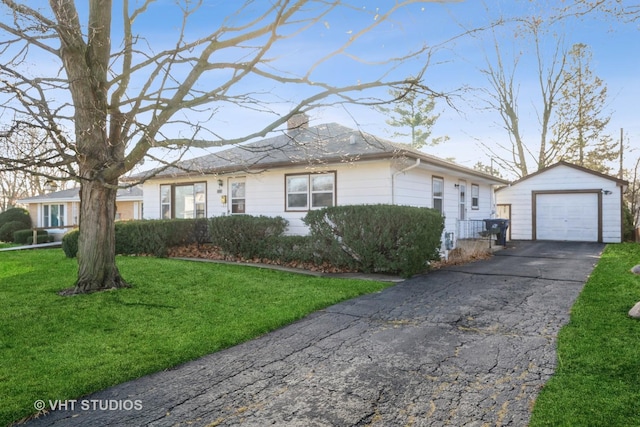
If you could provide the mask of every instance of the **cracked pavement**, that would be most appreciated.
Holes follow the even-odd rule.
[[[143,408],[130,410],[56,411],[26,423],[31,426],[369,426],[526,426],[537,394],[554,371],[556,360],[555,347],[558,330],[568,321],[570,308],[603,250],[604,244],[553,242],[513,242],[490,259],[443,269],[409,279],[381,292],[340,303],[259,338],[163,372],[151,375],[84,397],[102,400],[138,400]]]

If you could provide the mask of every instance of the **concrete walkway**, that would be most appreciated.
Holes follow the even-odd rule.
[[[244,344],[202,358],[173,369],[129,382],[78,400],[73,410],[57,411],[27,423],[31,426],[282,426],[525,426],[540,388],[555,371],[555,339],[559,328],[569,320],[569,310],[605,246],[600,244],[520,242],[496,253],[492,259],[437,271],[402,282],[382,292],[340,303],[291,325]]]
[[[62,243],[61,241],[57,241],[59,242],[41,243],[34,245],[30,245],[16,246],[5,248],[0,248],[0,252],[7,251],[29,250],[34,249],[41,249],[46,248],[61,247]]]

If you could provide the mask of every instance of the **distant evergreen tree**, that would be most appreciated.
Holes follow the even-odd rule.
[[[401,131],[394,132],[392,136],[395,138],[410,139],[408,143],[412,148],[420,149],[426,145],[436,145],[449,139],[448,136],[430,139],[432,128],[441,114],[432,114],[436,104],[436,100],[434,95],[421,93],[414,85],[409,87],[400,89],[392,89],[388,92],[396,100],[393,104],[393,108],[389,108],[380,106],[378,110],[388,116],[386,123],[394,128],[405,129]]]
[[[607,87],[601,79],[594,75],[589,66],[591,55],[588,46],[576,43],[568,53],[570,65],[564,72],[564,84],[562,88],[562,96],[557,106],[557,119],[553,128],[553,142],[557,158],[605,173],[609,173],[611,169],[607,164],[619,157],[618,145],[610,135],[604,133],[611,117],[604,112],[607,98]]]

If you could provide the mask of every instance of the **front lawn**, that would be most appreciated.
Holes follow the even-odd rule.
[[[540,393],[535,406],[530,426],[640,426],[640,320],[630,319],[627,314],[630,308],[640,300],[640,276],[632,274],[629,269],[640,263],[640,244],[622,244],[608,246],[572,309],[570,322],[560,331],[558,343],[558,366],[555,374]]]
[[[309,313],[346,299],[383,289],[390,284],[379,282],[322,278],[240,266],[140,257],[118,257],[118,265],[123,276],[133,288],[71,297],[59,297],[56,292],[73,285],[77,266],[75,259],[67,259],[59,248],[0,253],[0,426],[33,414],[35,401],[75,399],[89,393],[188,361],[247,340],[301,318]]]

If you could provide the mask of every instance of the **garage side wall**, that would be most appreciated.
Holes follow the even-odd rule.
[[[604,243],[613,243],[622,241],[621,210],[621,195],[622,189],[615,180],[587,172],[565,165],[558,165],[531,176],[501,189],[496,192],[496,200],[498,204],[511,204],[511,238],[515,240],[531,240],[535,238],[537,233],[533,231],[536,224],[534,216],[536,199],[535,194],[545,193],[569,196],[587,191],[593,191],[600,194],[597,198],[601,204],[601,230],[594,235],[600,236]],[[592,208],[598,209],[597,205]]]

